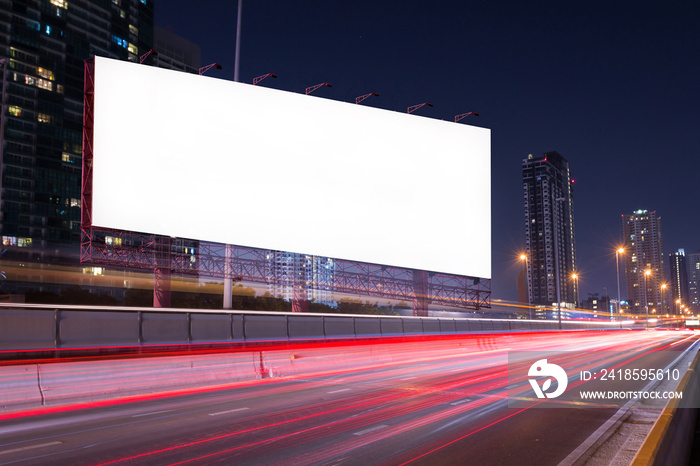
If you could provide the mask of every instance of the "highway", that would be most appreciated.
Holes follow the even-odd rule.
[[[679,331],[628,331],[519,334],[419,341],[372,346],[369,359],[366,347],[348,346],[298,349],[292,357],[298,361],[314,361],[305,372],[290,376],[273,376],[212,388],[205,388],[0,415],[0,464],[142,465],[191,464],[417,464],[500,464],[543,465],[570,464],[573,453],[597,445],[596,432],[619,417],[622,402],[536,399],[527,379],[527,368],[543,355],[567,368],[569,394],[586,387],[620,390],[639,390],[649,382],[580,381],[579,373],[585,370],[595,374],[596,368],[664,368],[697,352],[699,333]],[[625,404],[627,411],[657,413],[662,403]]]

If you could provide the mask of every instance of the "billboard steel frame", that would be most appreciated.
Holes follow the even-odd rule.
[[[233,252],[226,258],[226,246],[221,244],[95,227],[92,223],[92,195],[94,88],[94,58],[85,61],[85,86],[84,99],[81,213],[81,262],[122,268],[155,271],[169,269],[170,274],[208,277],[269,284],[273,279],[270,268],[270,258],[274,251],[232,245],[229,249]],[[491,279],[451,275],[396,267],[334,259],[333,279],[329,286],[334,292],[369,296],[382,298],[413,301],[415,314],[426,314],[428,303],[473,310],[490,309]],[[298,290],[316,285],[315,283],[294,283],[295,297]],[[328,288],[328,282],[319,285]]]

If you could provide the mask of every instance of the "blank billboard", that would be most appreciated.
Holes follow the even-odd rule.
[[[491,278],[490,165],[490,130],[245,84],[97,57],[95,63],[92,226],[268,249],[483,278]]]

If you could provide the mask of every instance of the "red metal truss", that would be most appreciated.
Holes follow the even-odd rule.
[[[275,251],[235,246],[231,247],[230,267],[226,267],[225,245],[175,238],[164,238],[154,235],[95,228],[83,230],[83,244],[81,260],[99,265],[140,270],[170,269],[172,274],[218,278],[231,278],[235,280],[269,284],[279,278],[273,275],[270,259]],[[330,289],[336,292],[410,301],[417,299],[429,303],[445,305],[468,309],[490,308],[490,280],[486,279],[428,272],[422,272],[422,281],[416,281],[416,270],[341,260],[334,260],[332,278],[329,283],[294,283],[293,287],[311,287],[319,289]]]

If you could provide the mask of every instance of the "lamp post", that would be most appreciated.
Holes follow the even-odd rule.
[[[621,298],[620,289],[619,266],[619,255],[625,253],[624,248],[620,247],[615,252],[616,261],[617,283],[617,308],[618,318],[620,322],[620,327],[622,322],[621,313]]]
[[[574,280],[575,292],[575,296],[576,300],[575,304],[574,309],[576,309],[576,306],[579,305],[579,290],[578,286],[579,282],[578,281],[579,277],[577,273],[574,272],[572,275],[572,279]]]
[[[647,277],[651,274],[651,270],[647,269],[644,272],[644,289],[645,309],[646,321],[646,325],[647,329],[649,327],[648,316],[648,307],[647,286]]]
[[[528,261],[528,256],[524,253],[520,255],[520,260],[524,261],[526,276],[526,290],[528,302],[528,311],[529,319],[532,319],[532,309],[530,292],[529,285],[529,278]]]
[[[668,284],[664,283],[662,284],[661,285],[661,312],[663,315],[664,311],[664,294]]]

